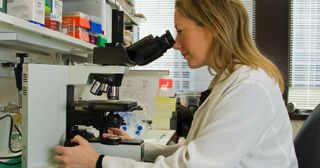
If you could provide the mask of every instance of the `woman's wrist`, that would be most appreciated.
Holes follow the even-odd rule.
[[[96,163],[96,168],[102,168],[102,163],[104,156],[105,155],[100,155],[97,160]]]

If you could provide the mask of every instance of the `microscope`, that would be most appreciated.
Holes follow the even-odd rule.
[[[61,65],[23,64],[22,82],[22,133],[23,137],[22,142],[22,167],[49,167],[56,164],[53,160],[54,153],[53,148],[59,144],[67,146],[71,146],[78,145],[69,142],[75,135],[79,135],[88,140],[91,144],[99,153],[114,156],[118,156],[130,158],[137,160],[143,160],[143,140],[123,140],[118,137],[103,138],[102,134],[107,131],[109,127],[119,127],[125,124],[123,118],[116,112],[130,112],[141,109],[135,101],[122,100],[119,97],[119,90],[124,74],[128,71],[128,67],[138,65],[146,65],[162,56],[175,42],[169,31],[166,31],[166,33],[159,37],[150,35],[140,40],[129,47],[125,47],[121,44],[117,43],[108,44],[104,47],[94,47],[93,58],[94,65],[85,65],[69,66]],[[76,90],[79,85],[88,85],[92,85],[88,92],[97,96],[102,96],[106,95],[106,97],[96,100],[80,100],[76,99]]]
[[[76,144],[69,143],[73,136],[78,135],[82,136],[91,142],[98,142],[102,144],[111,144],[115,145],[120,144],[142,144],[143,140],[123,140],[119,137],[115,136],[108,138],[103,138],[102,134],[108,131],[108,128],[113,127],[119,128],[120,126],[125,124],[123,118],[115,112],[131,112],[135,110],[141,110],[136,101],[123,101],[119,100],[119,90],[123,77],[123,73],[115,73],[109,74],[93,73],[88,77],[94,80],[90,90],[91,94],[100,96],[105,93],[108,99],[106,100],[74,101],[74,94],[73,92],[74,88],[72,85],[68,85],[67,90],[67,115],[66,146],[70,145],[71,146]],[[104,47],[98,47],[94,48],[93,57],[93,63],[102,65],[103,66],[124,66],[145,65],[153,61],[163,55],[163,53],[173,46],[174,40],[169,31],[166,31],[166,33],[160,37],[153,38],[153,36],[149,35],[126,49],[121,43],[114,43],[108,44]],[[79,129],[79,125],[92,126],[99,130],[99,135],[95,136],[86,129]]]

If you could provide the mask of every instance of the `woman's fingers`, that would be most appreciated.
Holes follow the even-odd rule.
[[[117,128],[109,128],[108,131],[109,134],[119,135],[120,133],[119,129]]]
[[[68,147],[58,146],[53,149],[58,153],[54,156],[54,160],[55,160],[59,163],[59,167],[68,168],[74,167],[81,168],[95,167],[95,165],[96,161],[99,156],[99,155],[86,139],[82,137],[77,135],[71,141],[72,143],[76,143],[80,145],[73,147]]]
[[[55,159],[58,163],[62,163],[63,161],[63,156],[61,155],[55,155],[54,157],[54,161]]]
[[[73,139],[71,139],[71,142],[76,143],[80,145],[84,145],[88,144],[88,141],[82,137],[78,135],[76,135],[76,137],[75,135]]]
[[[61,155],[65,153],[66,148],[62,146],[56,146],[54,149],[57,154]]]
[[[104,133],[102,134],[103,138],[107,138],[112,136],[116,136],[113,134],[108,133]]]
[[[70,152],[67,152],[67,148],[59,146],[58,146],[56,147],[55,148],[56,153],[57,151],[57,155],[54,156],[54,160],[58,162],[59,163],[59,167],[67,168],[66,163],[68,163],[68,158],[67,154]]]
[[[107,129],[109,130],[107,131],[118,131],[119,129],[120,128],[111,127]]]

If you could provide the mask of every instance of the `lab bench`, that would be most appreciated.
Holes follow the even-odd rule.
[[[144,142],[147,143],[160,144],[165,145],[170,144],[170,143],[173,139],[176,131],[174,130],[149,130],[149,131],[145,137],[144,138]]]

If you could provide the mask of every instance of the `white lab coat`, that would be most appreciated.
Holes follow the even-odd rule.
[[[280,90],[276,82],[272,79],[262,70],[255,70],[245,66],[238,66],[238,69],[226,80],[215,86],[206,100],[199,109],[195,113],[191,128],[185,143],[181,145],[167,146],[160,147],[146,144],[146,149],[145,156],[149,158],[157,157],[154,163],[139,162],[129,159],[107,156],[103,160],[103,168],[143,168],[151,167],[160,168],[182,168],[186,167],[195,168],[298,168],[293,145],[293,137],[290,122],[282,97]]]

